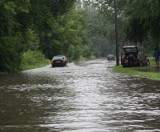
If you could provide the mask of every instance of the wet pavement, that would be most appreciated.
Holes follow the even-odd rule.
[[[60,67],[52,68],[48,66],[31,70],[24,71],[18,74],[13,74],[1,76],[0,81],[0,132],[133,132],[160,132],[160,82],[148,80],[147,78],[137,77],[131,77],[121,74],[112,72],[111,68],[116,62],[108,62],[104,59],[98,59],[79,63],[76,65],[73,63],[69,63],[67,67]]]

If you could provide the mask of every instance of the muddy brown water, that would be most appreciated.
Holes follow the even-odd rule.
[[[133,132],[160,132],[160,81],[152,81],[146,78],[138,77],[131,77],[121,74],[112,72],[111,68],[116,62],[109,62],[104,59],[98,59],[96,60],[88,61],[77,64],[69,63],[67,67],[60,67],[52,68],[48,66],[31,70],[27,70],[16,74],[5,75],[0,77],[0,132]]]

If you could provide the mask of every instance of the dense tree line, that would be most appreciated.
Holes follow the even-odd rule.
[[[116,0],[117,8],[118,27],[118,31],[119,43],[120,47],[125,44],[134,44],[138,45],[143,48],[144,46],[147,53],[151,53],[152,51],[151,50],[156,46],[160,46],[160,10],[159,5],[160,7],[160,1],[158,0],[144,0],[146,1],[138,0]],[[115,30],[114,26],[115,22],[114,15],[114,0],[95,0],[97,1],[89,0],[84,0],[84,3],[91,6],[92,7],[94,7],[94,12],[96,11],[97,15],[96,16],[97,19],[93,21],[95,22],[90,24],[91,30],[89,30],[99,35],[103,35],[107,40],[107,41],[111,43],[106,44],[107,48],[109,46],[111,47],[115,45]]]
[[[92,55],[97,56],[95,57],[105,56],[109,53],[115,53],[115,30],[114,7],[114,0],[77,0],[76,6],[75,4],[76,0],[1,0],[0,5],[0,71],[5,71],[12,72],[20,69],[21,67],[22,57],[24,53],[34,53],[29,51],[40,51],[49,59],[58,54],[65,54],[72,60],[77,60],[82,57],[88,57]],[[144,46],[148,51],[155,46],[159,46],[160,40],[160,8],[159,10],[160,0],[116,0],[117,4],[118,30],[119,42],[120,46],[125,44],[126,42],[130,42]]]
[[[134,0],[126,0],[125,15],[127,18],[125,21],[125,23],[127,23],[126,35],[127,39],[128,39],[134,42],[144,43],[145,46],[153,49],[153,47],[158,46],[160,45],[160,11],[159,7],[160,5],[160,1],[158,0],[148,0],[144,1]]]
[[[89,46],[90,42],[87,37],[83,24],[84,24],[84,20],[85,14],[82,10],[82,12],[75,8],[74,3],[75,5],[75,0],[15,0],[1,0],[0,3],[0,63],[0,71],[4,72],[5,71],[12,72],[20,69],[22,59],[22,55],[29,50],[36,51],[42,51],[47,58],[51,59],[54,55],[61,54],[65,54],[70,56],[70,59],[77,59],[83,56],[87,56],[90,52]]]

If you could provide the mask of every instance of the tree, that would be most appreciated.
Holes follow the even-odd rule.
[[[69,11],[72,6],[73,6],[75,1],[73,0],[60,0],[58,1],[52,0],[2,0],[0,2],[0,36],[0,71],[4,71],[11,72],[15,71],[20,68],[21,59],[21,55],[23,51],[26,51],[30,49],[33,50],[42,49],[47,56],[47,52],[46,50],[50,45],[50,38],[54,29],[58,28],[57,19],[62,15]]]
[[[58,53],[54,51],[57,51],[59,47],[60,44],[61,46],[61,42],[59,41],[60,33],[60,27],[58,21],[61,16],[62,15],[69,11],[74,4],[75,1],[73,0],[61,0],[57,1],[53,0],[31,0],[31,4],[30,15],[31,23],[33,24],[32,29],[35,29],[32,31],[35,31],[38,35],[40,42],[40,48],[43,52],[48,58],[51,58],[52,51],[50,51],[51,49],[56,53]],[[52,49],[53,42],[55,47],[56,48]]]
[[[160,39],[160,27],[159,23],[160,19],[160,11],[159,7],[160,5],[160,1],[158,0],[148,0],[144,1],[134,0],[130,0],[126,2],[126,8],[125,13],[127,20],[126,18],[127,28],[127,38],[135,42],[140,42],[149,41],[151,38],[154,43],[159,43]]]
[[[17,30],[18,30],[19,24],[15,18],[17,14],[16,5],[14,2],[10,1],[4,1],[2,0],[0,3],[0,13],[1,11],[0,18],[0,24],[1,22],[0,29],[0,70],[2,71],[6,71],[11,72],[15,71],[20,68],[19,67],[21,58],[20,56],[21,52],[20,47],[21,49],[20,43],[21,39],[20,34]]]
[[[90,53],[89,48],[90,44],[84,24],[85,22],[85,13],[83,10],[72,8],[69,12],[62,16],[57,20],[57,25],[56,27],[52,27],[56,30],[52,30],[52,34],[50,38],[51,42],[50,43],[50,47],[48,47],[50,52],[50,56],[52,56],[58,54],[64,54],[70,57],[70,60],[76,60],[80,58],[82,56],[88,57]]]

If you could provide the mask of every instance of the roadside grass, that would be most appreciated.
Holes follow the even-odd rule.
[[[30,69],[39,68],[50,64],[50,61],[47,59],[45,57],[40,51],[34,51],[28,50],[28,51],[23,53],[21,65],[21,70],[26,70]]]
[[[34,63],[36,64],[28,65],[30,64],[23,65],[21,70],[26,70],[38,68],[43,67],[50,64],[50,60],[46,60],[48,59],[44,60],[43,60],[39,62]]]
[[[131,67],[124,68],[120,65],[121,66],[115,66],[112,68],[114,72],[116,72],[126,74],[132,76],[137,76],[146,77],[152,80],[160,80],[160,69],[157,69],[155,63],[155,62],[151,57],[150,60],[150,66],[133,67]]]
[[[0,72],[0,77],[2,75],[6,75],[8,73],[6,72]]]

